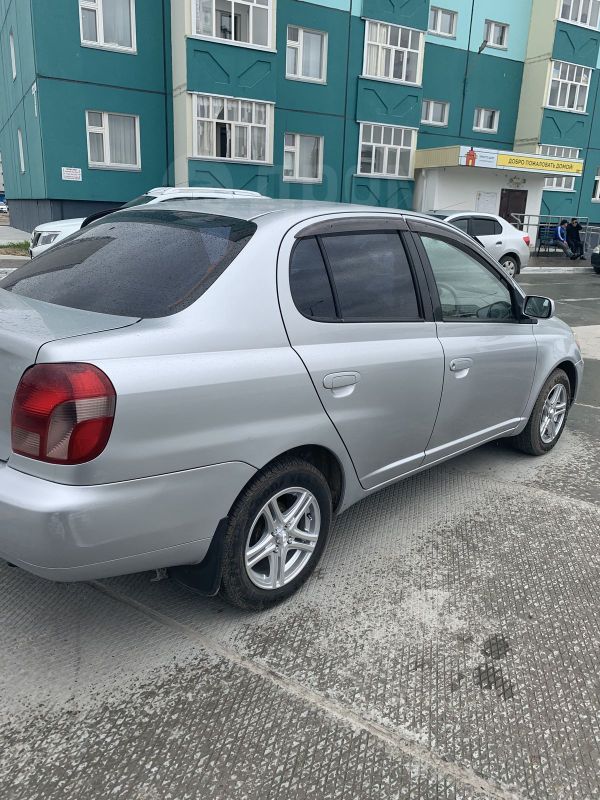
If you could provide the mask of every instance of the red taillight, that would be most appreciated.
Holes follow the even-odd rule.
[[[98,456],[106,447],[113,425],[116,397],[115,389],[106,375],[95,366],[83,363],[64,363],[60,364],[39,364],[30,368],[23,374],[15,394],[12,411],[12,448],[15,453],[46,462],[70,465],[86,462]]]
[[[527,246],[531,246],[530,245],[531,240],[529,235],[525,235],[524,237],[523,235],[523,240]]]

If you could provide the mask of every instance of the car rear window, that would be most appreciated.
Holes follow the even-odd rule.
[[[168,316],[184,309],[197,300],[220,276],[246,245],[256,230],[256,224],[245,220],[208,214],[148,208],[119,212],[103,218],[35,258],[30,264],[20,268],[0,282],[1,288],[26,297],[76,309],[132,317],[152,318]]]

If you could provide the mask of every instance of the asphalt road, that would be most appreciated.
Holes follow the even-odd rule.
[[[598,595],[600,568],[600,346],[599,341],[600,275],[523,275],[526,290],[556,297],[560,313],[579,331],[587,361],[586,382],[560,445],[543,460],[517,454],[503,443],[490,445],[384,491],[346,512],[337,522],[321,566],[298,595],[269,613],[246,614],[188,593],[167,579],[152,583],[149,573],[83,585],[53,585],[0,563],[0,796],[6,800],[189,800],[328,800],[470,798],[600,798],[600,621]]]

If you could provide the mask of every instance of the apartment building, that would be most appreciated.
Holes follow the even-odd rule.
[[[252,189],[274,196],[347,201],[424,210],[470,208],[499,212],[581,214],[600,222],[600,139],[594,136],[600,32],[600,0],[314,0],[45,0],[0,0],[0,147],[13,223],[28,229],[40,221],[81,214],[126,201],[154,185],[210,185]]]

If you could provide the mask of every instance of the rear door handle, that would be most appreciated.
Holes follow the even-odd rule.
[[[496,245],[502,245],[503,243],[503,241],[498,241],[497,240]]]
[[[450,361],[450,370],[454,372],[459,372],[470,369],[473,364],[473,360],[470,358],[457,358]]]
[[[334,390],[355,385],[359,380],[360,376],[359,373],[353,372],[347,372],[343,373],[331,373],[325,376],[323,380],[323,386],[328,389]]]

